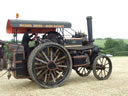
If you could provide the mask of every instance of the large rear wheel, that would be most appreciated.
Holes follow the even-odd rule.
[[[59,44],[51,42],[47,42],[49,43],[45,43],[40,45],[33,50],[29,57],[28,64],[28,71],[30,75],[31,78],[37,83],[41,86],[46,88],[50,88],[57,87],[63,84],[65,80],[67,80],[69,78],[72,68],[72,61],[71,57],[69,53],[64,47]]]

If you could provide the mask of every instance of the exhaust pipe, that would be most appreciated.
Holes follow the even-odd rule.
[[[86,20],[87,18],[87,23],[88,33],[88,37],[89,43],[93,44],[94,39],[93,41],[92,27],[92,16],[87,16]]]

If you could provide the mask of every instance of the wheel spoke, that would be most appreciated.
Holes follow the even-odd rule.
[[[64,63],[64,59],[63,61],[61,61],[55,64],[57,64],[58,65]]]
[[[81,66],[79,69],[78,67],[78,71],[79,71],[83,68]]]
[[[105,58],[104,66],[106,64],[107,60]]]
[[[43,55],[39,52],[39,56],[43,59]]]
[[[49,56],[50,48],[48,48],[48,58]]]
[[[99,60],[102,65],[102,62],[101,57]]]
[[[38,77],[42,72],[42,70],[40,70],[37,74]]]
[[[54,60],[55,63],[58,57],[57,55]]]
[[[84,71],[86,73],[85,69],[84,67],[82,72],[84,75]]]
[[[56,82],[55,78],[52,72],[51,75],[54,82]]]
[[[99,77],[101,73],[101,69],[98,75]]]
[[[51,58],[51,62],[53,59],[53,54],[52,49],[51,47],[51,52],[50,56]]]
[[[47,62],[43,60],[36,57],[35,60],[36,60],[44,64],[47,64]]]
[[[58,67],[67,68],[67,66],[65,65],[58,65]]]
[[[81,74],[83,70],[83,66],[80,71]]]
[[[46,72],[44,82],[48,81],[47,80],[47,74]]]
[[[108,73],[107,69],[106,71],[105,69],[104,71]]]
[[[50,71],[48,71],[47,74],[47,81],[51,80],[50,79]]]
[[[104,58],[101,58],[99,59],[102,66],[103,62]]]
[[[49,61],[49,59],[43,51],[41,52],[47,61]]]
[[[101,77],[103,77],[103,70],[101,70]]]
[[[104,57],[102,59],[102,64],[100,65],[103,65]]]
[[[84,67],[85,73],[86,74],[87,74],[89,70],[88,70],[85,68]]]
[[[62,77],[63,77],[63,76],[62,72],[58,72],[58,71],[56,72],[60,75],[57,76],[57,78]]]
[[[44,72],[38,75],[39,77],[37,78],[41,79],[42,76],[47,72],[48,72],[47,68]]]
[[[55,70],[53,70],[54,76],[57,77],[57,74]]]
[[[101,70],[97,70],[96,72],[97,74],[101,72],[98,72]]]
[[[34,65],[42,65],[44,64],[40,63],[35,62]]]
[[[64,55],[63,57],[61,57],[55,61],[60,61],[66,58],[65,57]]]
[[[57,69],[60,70],[62,72],[64,71],[60,68]]]
[[[105,64],[103,65],[105,66],[109,64],[109,63]]]
[[[55,57],[59,51],[59,49],[57,49],[53,57]]]
[[[49,70],[49,78],[51,81],[51,70]]]
[[[45,66],[40,66],[38,67],[34,68],[36,69],[42,69],[47,67]]]
[[[55,63],[58,58],[60,54],[60,51],[56,57],[55,57],[54,61]]]
[[[104,76],[106,76],[105,69],[104,71]]]

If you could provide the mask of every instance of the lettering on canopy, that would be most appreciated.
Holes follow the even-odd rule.
[[[30,27],[39,28],[37,27],[42,28],[64,28],[64,25],[47,25],[35,24],[19,24],[19,27]]]

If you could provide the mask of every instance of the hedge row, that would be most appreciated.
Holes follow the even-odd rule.
[[[117,52],[113,55],[118,56],[128,56],[128,51],[119,51],[121,52]]]

